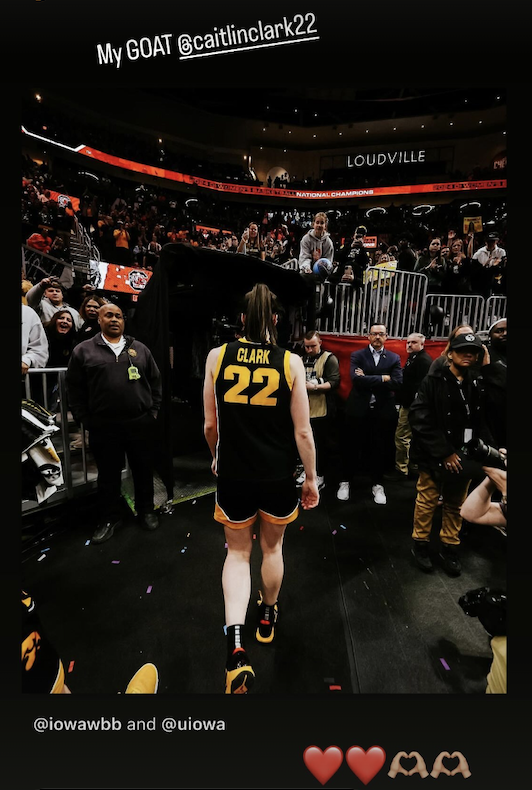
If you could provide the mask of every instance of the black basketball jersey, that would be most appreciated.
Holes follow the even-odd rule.
[[[272,480],[285,478],[293,474],[297,458],[297,452],[290,410],[292,382],[290,370],[290,352],[271,344],[254,343],[241,339],[222,346],[214,378],[218,431],[217,456],[217,470],[220,477],[237,479]]]

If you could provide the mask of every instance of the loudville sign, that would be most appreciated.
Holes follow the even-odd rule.
[[[370,153],[351,155],[347,155],[347,167],[366,167],[400,164],[412,164],[425,162],[426,150],[412,150],[410,151],[403,151]]]

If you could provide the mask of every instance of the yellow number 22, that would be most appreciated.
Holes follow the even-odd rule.
[[[231,380],[237,379],[236,383],[224,394],[224,401],[229,403],[264,406],[275,406],[277,402],[277,397],[270,397],[279,389],[280,375],[278,371],[272,368],[258,368],[253,371],[253,376],[247,367],[231,364],[224,370],[224,380]],[[244,392],[249,386],[251,382],[255,384],[266,383],[251,399]]]

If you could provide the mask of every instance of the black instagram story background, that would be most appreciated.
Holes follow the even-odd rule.
[[[34,790],[38,788],[140,790],[163,788],[321,788],[304,764],[302,755],[308,746],[338,746],[344,753],[352,746],[381,746],[386,752],[385,768],[367,785],[373,789],[433,782],[433,778],[386,776],[392,757],[401,750],[420,752],[429,767],[442,750],[461,750],[473,771],[471,778],[440,776],[437,782],[479,790],[520,790],[527,782],[532,751],[526,742],[529,728],[531,631],[530,598],[530,423],[529,324],[532,285],[529,232],[530,225],[529,44],[528,11],[521,3],[406,2],[295,2],[202,4],[155,0],[145,3],[118,0],[17,0],[17,31],[4,27],[4,210],[5,268],[10,306],[4,332],[4,441],[2,445],[5,515],[2,547],[4,619],[2,712],[5,789]],[[185,696],[22,696],[19,687],[20,497],[19,424],[12,416],[19,413],[18,292],[19,286],[20,90],[38,79],[43,86],[69,83],[77,96],[102,84],[154,84],[259,95],[261,86],[281,84],[351,85],[506,86],[508,91],[509,209],[512,251],[510,256],[511,390],[509,461],[511,511],[508,587],[510,605],[509,694],[504,696],[424,695],[309,697],[196,695]],[[185,31],[198,35],[233,22],[245,26],[313,12],[320,41],[180,61],[174,47],[171,55],[123,62],[120,68],[97,64],[97,43],[125,44],[126,40]],[[109,719],[212,719],[226,722],[225,732],[165,732],[35,733],[32,722],[38,717],[94,719],[104,716]],[[344,762],[326,787],[364,787]],[[176,623],[176,650],[183,638]]]

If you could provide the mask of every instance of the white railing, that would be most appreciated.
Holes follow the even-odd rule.
[[[411,332],[419,331],[434,339],[446,339],[453,327],[463,323],[470,324],[477,331],[486,331],[496,319],[506,317],[507,301],[506,296],[493,296],[486,300],[477,295],[427,294],[428,279],[425,274],[383,269],[379,267],[369,267],[364,274],[364,284],[362,288],[356,288],[349,283],[324,283],[316,285],[317,328],[327,333],[363,336],[367,334],[372,323],[378,322],[386,324],[390,338],[405,339]]]

